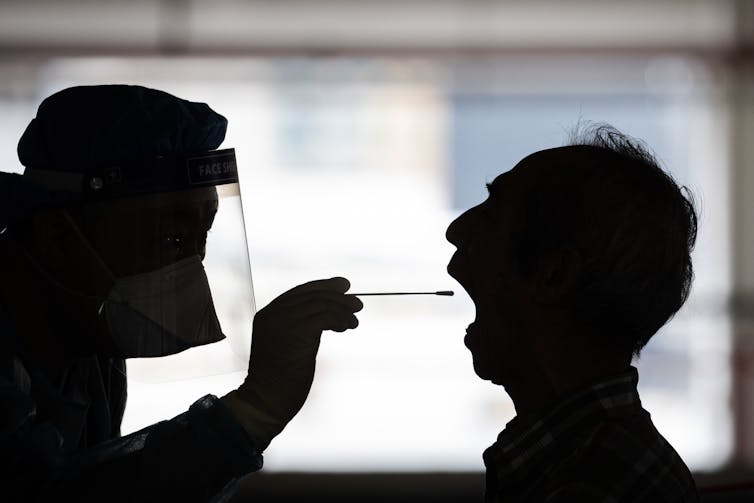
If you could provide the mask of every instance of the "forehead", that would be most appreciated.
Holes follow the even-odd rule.
[[[165,193],[146,195],[139,198],[135,198],[130,201],[135,205],[150,208],[157,208],[184,207],[201,206],[208,202],[216,202],[218,199],[218,194],[215,187],[204,187],[194,189]]]
[[[492,193],[507,195],[527,189],[538,178],[556,175],[555,170],[565,169],[569,166],[584,165],[595,161],[600,153],[598,147],[584,146],[567,146],[543,150],[531,154],[525,157],[510,170],[500,175],[490,184]]]
[[[92,206],[108,211],[144,213],[142,212],[157,212],[198,209],[205,208],[208,204],[217,206],[218,197],[217,190],[213,187],[203,187],[195,189],[166,193],[141,195],[96,203]]]
[[[571,147],[560,147],[532,153],[517,163],[512,169],[499,175],[488,185],[490,194],[487,204],[496,210],[496,215],[504,221],[506,225],[513,226],[522,225],[526,218],[527,200],[536,186],[538,180],[555,175],[553,171],[561,168],[578,160],[580,154]]]

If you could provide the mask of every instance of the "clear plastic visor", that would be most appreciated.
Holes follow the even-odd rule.
[[[96,246],[115,277],[113,300],[129,303],[139,312],[109,317],[120,337],[131,336],[125,328],[142,314],[159,328],[142,331],[138,321],[134,322],[134,338],[157,338],[169,340],[167,344],[152,339],[141,342],[180,351],[172,355],[130,358],[127,365],[129,380],[148,383],[192,379],[247,370],[250,350],[252,324],[255,306],[240,192],[237,182],[165,193],[134,196],[94,204],[115,217],[99,219],[112,230],[104,233],[110,237]],[[170,342],[175,335],[178,343]]]

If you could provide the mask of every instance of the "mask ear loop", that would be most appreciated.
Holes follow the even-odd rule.
[[[93,257],[101,268],[102,268],[111,280],[116,281],[117,279],[112,271],[92,245],[88,238],[83,233],[78,225],[67,210],[62,211],[63,216],[70,225],[85,247]]]
[[[72,288],[62,283],[49,272],[28,249],[11,235],[7,239],[13,240],[25,257],[29,265],[35,269],[38,274],[48,282],[56,289],[69,295],[78,298],[94,300],[98,302],[99,306],[97,310],[98,316],[101,314],[106,300],[101,300],[95,296]],[[81,240],[87,250],[94,258],[96,262],[103,269],[110,279],[114,279],[112,272],[86,238],[66,210],[61,211],[66,221],[71,225],[74,231]]]
[[[84,234],[78,225],[67,210],[62,210],[61,212],[64,218],[72,228],[74,232],[80,240],[84,247],[90,254],[95,261],[111,280],[113,283],[118,280],[108,265],[104,261],[95,249],[88,238]],[[97,311],[98,316],[101,315],[105,305],[106,300],[102,300]]]

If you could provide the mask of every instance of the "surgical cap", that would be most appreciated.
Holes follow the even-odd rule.
[[[40,104],[36,116],[27,127],[18,144],[18,157],[26,169],[23,176],[0,172],[0,230],[41,207],[69,205],[81,201],[83,196],[40,183],[35,173],[45,173],[48,179],[57,172],[62,176],[82,174],[116,164],[128,169],[161,156],[177,156],[214,150],[223,142],[228,121],[204,103],[191,102],[161,91],[138,86],[120,85],[74,86],[51,95]]]
[[[72,87],[53,94],[44,100],[39,107],[36,116],[27,127],[18,144],[18,157],[27,170],[39,169],[69,172],[85,172],[92,167],[161,156],[213,150],[221,144],[226,132],[227,120],[204,103],[191,102],[161,91],[138,86],[120,85],[101,85]]]

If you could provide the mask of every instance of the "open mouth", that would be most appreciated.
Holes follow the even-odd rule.
[[[473,283],[467,275],[463,263],[458,257],[458,252],[456,252],[450,260],[447,266],[447,271],[450,276],[456,280],[471,298],[473,302],[474,299],[473,290]]]

